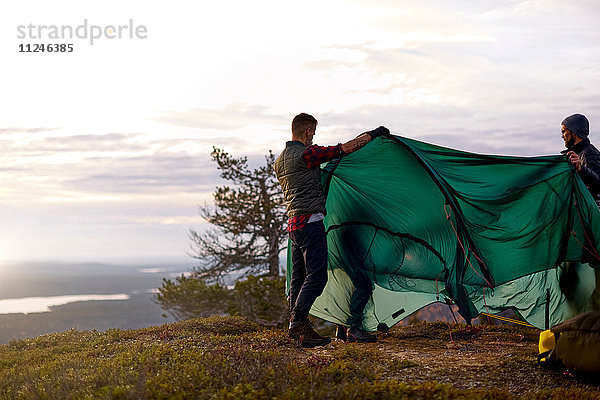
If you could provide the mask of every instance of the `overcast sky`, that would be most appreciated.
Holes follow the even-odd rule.
[[[592,142],[600,143],[600,3],[596,1],[513,0],[453,1],[258,1],[244,1],[42,1],[4,2],[0,7],[0,262],[11,260],[109,261],[120,258],[187,257],[189,227],[203,229],[197,206],[211,200],[211,193],[221,182],[208,154],[214,145],[257,162],[271,149],[278,154],[290,134],[290,121],[298,112],[310,112],[320,121],[315,141],[324,145],[344,141],[365,130],[384,124],[395,134],[474,152],[526,156],[555,154],[561,150],[560,123],[569,113],[583,113],[589,117]],[[73,44],[71,53],[19,53],[19,46],[34,43]],[[53,28],[84,26],[88,37],[50,37]],[[121,38],[100,37],[90,44],[91,25],[114,32],[126,25]],[[142,29],[143,37],[129,36],[130,27]]]

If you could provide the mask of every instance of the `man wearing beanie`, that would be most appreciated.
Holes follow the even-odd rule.
[[[589,123],[587,118],[581,114],[574,114],[567,117],[562,121],[561,130],[566,149],[562,153],[567,155],[570,162],[578,173],[598,204],[600,205],[600,153],[596,147],[590,143],[589,136]]]

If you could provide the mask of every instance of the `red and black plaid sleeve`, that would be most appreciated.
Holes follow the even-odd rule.
[[[329,161],[333,159],[342,155],[342,149],[341,144],[337,144],[339,145],[324,147],[316,145],[311,145],[307,147],[303,155],[303,158],[308,168],[314,168],[325,162]]]

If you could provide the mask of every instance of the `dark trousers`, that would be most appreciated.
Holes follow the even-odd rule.
[[[308,223],[305,227],[290,232],[290,237],[292,245],[291,253],[292,261],[292,269],[290,289],[290,308],[293,321],[299,321],[307,318],[311,307],[318,296],[322,293],[327,281],[327,246],[326,235],[323,221]]]
[[[351,326],[362,329],[362,325],[364,309],[371,297],[373,289],[373,285],[366,271],[365,261],[369,250],[361,245],[360,235],[362,231],[357,228],[350,225],[345,227],[340,232],[341,236],[340,239],[344,246],[344,250],[346,254],[347,260],[343,268],[350,278],[355,288],[350,301],[350,317],[346,322]]]
[[[362,328],[363,313],[364,309],[371,297],[373,291],[371,281],[365,273],[364,274],[364,266],[362,266],[363,269],[355,269],[351,275],[351,279],[355,287],[355,290],[350,301],[350,311],[351,317],[348,322],[352,326],[359,328]]]

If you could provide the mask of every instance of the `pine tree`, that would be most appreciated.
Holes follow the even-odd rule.
[[[218,280],[228,273],[239,271],[245,276],[254,275],[276,277],[280,275],[279,266],[279,256],[283,244],[287,237],[284,226],[286,218],[286,210],[283,194],[273,169],[275,157],[271,151],[265,156],[266,164],[252,170],[248,165],[247,157],[234,158],[223,150],[214,147],[210,157],[216,162],[221,177],[234,185],[217,187],[213,195],[214,205],[200,206],[199,213],[213,226],[205,231],[190,230],[193,252],[192,256],[202,262],[197,271],[199,276],[209,280]]]

